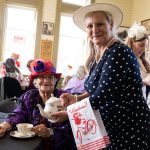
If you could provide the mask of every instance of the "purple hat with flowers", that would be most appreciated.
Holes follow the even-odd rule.
[[[56,73],[56,70],[54,66],[50,61],[46,61],[41,59],[36,59],[38,60],[34,60],[31,64],[30,67],[31,65],[31,78],[33,79],[39,76],[40,75],[44,75],[48,74],[49,75],[54,75],[58,80],[61,76],[61,73]]]

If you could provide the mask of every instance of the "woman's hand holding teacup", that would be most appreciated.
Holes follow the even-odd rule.
[[[33,132],[38,136],[45,138],[47,138],[51,136],[51,134],[49,130],[49,128],[48,128],[43,124],[38,125],[34,126],[31,130]]]
[[[12,129],[10,128],[12,128],[10,124],[6,122],[4,122],[0,124],[0,137],[4,136],[7,131],[10,130]]]
[[[6,132],[6,128],[5,127],[0,125],[0,137],[4,136]]]

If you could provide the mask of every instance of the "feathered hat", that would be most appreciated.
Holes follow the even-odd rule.
[[[128,37],[136,40],[136,41],[140,40],[144,38],[147,38],[148,36],[147,31],[145,27],[136,23],[134,23],[130,29],[128,31]]]
[[[30,66],[31,68],[31,78],[33,79],[39,76],[40,75],[44,75],[48,74],[49,75],[54,75],[58,80],[61,76],[61,73],[56,73],[56,70],[53,64],[49,61],[42,60],[40,59],[36,59],[38,60],[34,60],[31,64]]]

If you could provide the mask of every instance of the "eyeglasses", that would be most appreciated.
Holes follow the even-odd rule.
[[[47,79],[48,80],[54,80],[55,79],[54,75],[40,75],[37,77],[41,80]]]

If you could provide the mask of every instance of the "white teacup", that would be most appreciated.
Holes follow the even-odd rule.
[[[31,127],[32,129],[33,125],[29,123],[19,123],[21,124],[17,124],[16,126],[18,130],[18,132],[22,133],[23,135],[27,135],[27,133],[31,132]]]

